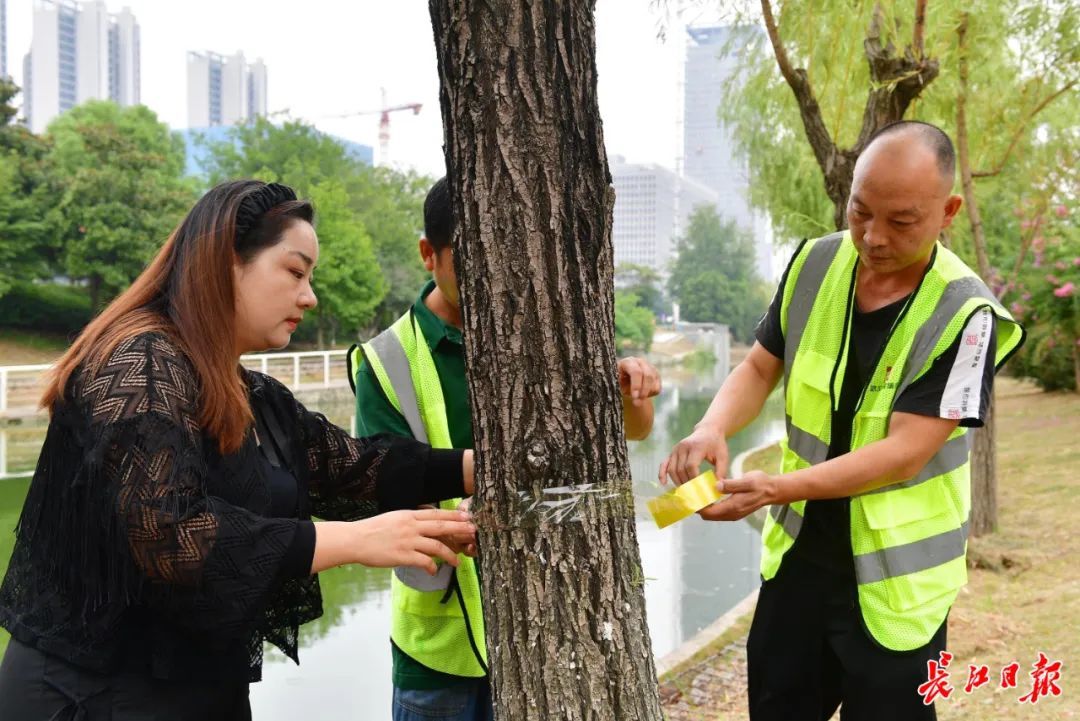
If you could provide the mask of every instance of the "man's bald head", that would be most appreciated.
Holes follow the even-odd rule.
[[[863,151],[862,155],[867,155],[875,144],[888,141],[910,143],[915,143],[920,148],[933,154],[946,191],[951,190],[955,181],[956,155],[954,146],[949,136],[940,128],[932,124],[921,121],[904,120],[891,123],[878,130],[872,137]]]
[[[939,128],[925,123],[907,121],[887,126],[877,133],[860,155],[855,165],[847,210],[847,217],[851,236],[864,266],[878,273],[917,272],[925,266],[942,231],[949,226],[962,204],[962,197],[952,194],[955,169],[955,156],[951,141]]]

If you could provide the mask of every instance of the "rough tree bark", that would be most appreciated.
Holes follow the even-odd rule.
[[[502,721],[564,719],[661,720],[648,630],[616,371],[611,230],[613,197],[596,97],[594,2],[585,0],[429,0],[440,76],[446,163],[457,227],[453,246],[462,299],[467,368],[477,459],[476,517],[479,527],[488,647],[497,717]]]
[[[993,272],[988,255],[985,233],[976,191],[975,178],[992,177],[1001,173],[1024,131],[1033,119],[1051,103],[1076,85],[1076,80],[1065,84],[1061,88],[1048,94],[1023,117],[1013,132],[1009,145],[993,169],[981,171],[973,168],[970,151],[970,138],[967,116],[969,69],[967,34],[970,16],[965,13],[957,27],[958,75],[959,84],[956,104],[957,120],[956,138],[957,158],[960,169],[963,196],[967,211],[979,275],[989,284]],[[994,402],[991,398],[984,427],[975,431],[971,459],[972,487],[972,505],[970,519],[970,532],[974,537],[994,532],[997,526],[997,489]],[[1014,278],[1019,273],[1035,230],[1022,237],[1017,262],[1012,274]]]
[[[793,66],[782,41],[770,0],[761,0],[762,12],[768,36],[781,73],[790,87],[798,104],[806,135],[823,174],[826,192],[834,205],[834,221],[838,230],[846,227],[846,209],[856,159],[877,130],[888,124],[902,119],[911,103],[939,73],[938,60],[925,57],[923,44],[927,0],[916,0],[911,44],[898,54],[892,43],[882,43],[883,12],[877,4],[863,43],[873,85],[867,97],[860,132],[852,148],[841,149],[830,135],[806,70]]]

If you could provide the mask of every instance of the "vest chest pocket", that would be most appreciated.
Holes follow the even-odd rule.
[[[790,412],[792,425],[818,439],[827,445],[832,414],[831,383],[835,360],[811,350],[800,350],[795,359],[787,390],[788,400],[787,406]],[[825,460],[824,456],[817,458],[809,458],[799,447],[793,438],[789,438],[789,444],[798,454],[811,463],[817,463]]]

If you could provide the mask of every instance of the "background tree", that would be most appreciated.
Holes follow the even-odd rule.
[[[887,124],[903,118],[909,106],[938,74],[938,61],[925,53],[924,41],[926,22],[927,0],[915,0],[910,7],[910,36],[902,52],[898,53],[894,41],[899,39],[904,26],[898,13],[887,14],[882,2],[873,3],[865,32],[843,40],[843,32],[834,26],[817,37],[830,39],[829,43],[818,43],[836,49],[837,44],[848,45],[848,64],[852,61],[851,44],[861,37],[866,70],[869,80],[859,131],[850,147],[842,148],[826,121],[817,92],[806,69],[790,54],[773,11],[772,0],[761,0],[761,11],[767,35],[780,72],[795,98],[805,134],[824,179],[826,193],[833,204],[833,221],[837,230],[846,226],[846,209],[856,159],[876,131]],[[816,19],[829,13],[815,12],[814,2],[783,2],[783,10],[789,18],[788,27],[800,25],[803,33],[818,31]],[[815,41],[811,39],[808,57],[812,57]],[[861,2],[856,5],[866,10],[871,3]],[[808,24],[800,15],[800,11],[807,12]],[[852,12],[846,4],[841,11]],[[841,81],[852,82],[849,75]],[[898,3],[893,9],[904,6]]]
[[[649,310],[655,315],[660,316],[670,314],[670,303],[665,299],[660,274],[657,269],[643,265],[624,263],[615,268],[615,283],[616,289],[622,289],[637,296],[639,305]]]
[[[738,145],[750,158],[752,202],[769,213],[778,238],[793,239],[818,236],[846,226],[845,213],[855,160],[877,128],[902,118],[940,73],[936,46],[927,46],[927,26],[938,18],[945,4],[956,4],[956,0],[935,3],[928,16],[927,0],[820,2],[816,0],[730,0],[724,4],[737,24],[758,24],[765,31],[732,36],[740,44],[726,49],[743,55],[746,68],[729,82],[724,102],[718,102],[720,118],[729,124]]]
[[[336,344],[338,331],[343,328],[355,332],[372,319],[376,307],[386,294],[386,284],[364,225],[349,207],[347,193],[340,181],[328,180],[311,187],[309,195],[315,204],[317,232],[320,239],[320,255],[315,283],[319,302],[314,310],[318,329],[317,344],[321,348]]]
[[[349,190],[349,204],[358,214],[372,239],[377,259],[385,281],[386,293],[375,309],[373,319],[368,324],[380,329],[390,325],[414,302],[422,285],[429,277],[419,259],[418,240],[423,230],[423,202],[434,180],[413,172],[378,167],[351,177],[347,186]]]
[[[616,370],[611,229],[613,197],[596,97],[594,3],[589,0],[430,0],[439,69],[447,170],[456,216],[455,261],[462,292],[467,369],[478,463],[477,512],[485,595],[485,617],[496,713],[499,720],[661,719],[645,606]]]
[[[1078,81],[1076,61],[1080,59],[1080,45],[1076,41],[1080,11],[1075,4],[1066,6],[1041,0],[1037,3],[999,4],[978,14],[962,12],[956,30],[956,140],[959,168],[977,271],[988,282],[996,273],[991,264],[975,178],[989,178],[1001,174],[1026,130],[1049,105],[1076,87]],[[971,136],[968,119],[970,95],[980,78],[987,88],[994,86],[993,104],[1001,109],[1001,97],[1015,97],[1017,101],[1012,107],[1014,118],[1003,119],[1014,127],[1007,145],[990,167],[980,169],[973,167]],[[997,518],[996,451],[993,398],[984,427],[974,435],[972,453],[973,483],[978,492],[972,494],[971,533],[978,536],[995,531]],[[1021,43],[1037,47],[1021,47],[1021,55],[1030,65],[1021,77],[988,77],[986,65],[974,70],[977,77],[973,80],[970,60],[974,43],[1005,42],[1007,38],[1015,38]],[[1075,344],[1075,322],[1066,322],[1070,336]],[[977,38],[968,38],[972,24]],[[1075,298],[1067,303],[1075,311]],[[983,156],[992,148],[983,146]],[[991,100],[985,92],[983,102]],[[1004,11],[1013,11],[1011,15],[1000,14]]]
[[[339,334],[353,339],[373,320],[376,308],[386,296],[387,284],[375,251],[375,246],[357,206],[365,207],[370,218],[374,208],[385,207],[394,200],[370,167],[348,153],[341,143],[300,121],[287,121],[277,125],[264,117],[236,126],[225,141],[202,143],[209,149],[207,167],[209,182],[216,183],[230,178],[253,177],[270,182],[281,182],[294,188],[301,197],[311,198],[316,204],[316,225],[320,243],[320,260],[313,285],[321,301],[314,311],[317,346],[324,347],[327,341],[337,341]]]
[[[752,342],[754,326],[767,306],[768,296],[757,273],[752,238],[733,221],[721,219],[714,206],[700,206],[692,213],[685,236],[678,241],[678,253],[669,281],[669,292],[680,308],[680,318],[693,322],[714,322],[727,324],[735,338],[743,342]]]
[[[615,289],[615,333],[616,345],[619,350],[642,352],[646,352],[650,349],[655,327],[655,318],[650,309],[643,304],[637,294],[629,290]]]
[[[50,124],[47,133],[51,144],[47,165],[55,204],[50,213],[50,226],[67,276],[85,282],[94,310],[132,282],[195,200],[194,184],[183,176],[185,157],[183,142],[145,106],[121,107],[106,101],[90,101],[65,113]]]
[[[42,163],[47,151],[46,142],[15,122],[17,111],[13,103],[20,90],[10,79],[0,77],[0,298],[19,280],[27,281],[47,276],[49,272],[48,233],[44,220],[49,200]]]

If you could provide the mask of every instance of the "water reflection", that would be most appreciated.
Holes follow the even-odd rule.
[[[645,442],[629,443],[650,634],[656,656],[665,655],[735,605],[758,584],[759,535],[748,523],[708,523],[694,517],[661,531],[647,516],[645,501],[661,491],[655,477],[659,465],[676,441],[687,435],[705,411],[726,370],[719,367],[702,371],[665,372],[665,391],[657,400],[655,430]],[[263,682],[252,687],[252,702],[255,718],[275,720],[307,716],[317,707],[319,719],[386,719],[390,705],[389,598],[389,572],[352,566],[320,574],[326,614],[301,630],[303,666],[297,667],[276,652],[268,653]],[[5,451],[8,472],[32,469],[44,435],[44,426],[0,428],[0,449]],[[14,531],[29,479],[0,479],[0,573],[10,556]],[[730,456],[778,437],[782,432],[783,409],[774,398],[761,418],[730,441]],[[308,403],[345,429],[352,426],[353,405],[347,391]],[[0,630],[0,650],[7,643]]]

